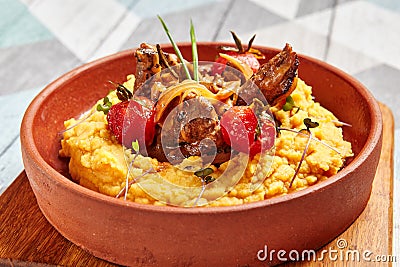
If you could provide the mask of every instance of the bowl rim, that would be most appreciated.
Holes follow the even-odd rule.
[[[185,214],[209,214],[239,212],[272,206],[304,197],[316,191],[330,187],[336,182],[357,169],[361,164],[372,152],[374,148],[379,142],[382,130],[382,119],[379,105],[373,96],[363,84],[350,75],[334,66],[315,58],[298,53],[299,58],[320,66],[336,75],[356,89],[358,93],[362,95],[364,99],[369,99],[373,101],[366,101],[371,114],[371,128],[364,146],[351,162],[336,174],[325,180],[309,187],[292,193],[260,201],[231,206],[213,207],[201,207],[193,208],[170,206],[160,206],[136,203],[129,201],[124,201],[86,188],[74,182],[55,170],[43,159],[35,145],[32,132],[33,122],[36,113],[40,107],[42,102],[50,96],[59,86],[75,76],[90,69],[95,66],[104,64],[112,60],[117,60],[127,56],[133,54],[134,49],[129,49],[109,55],[79,66],[64,74],[59,77],[46,86],[32,101],[25,112],[21,125],[20,132],[20,136],[22,149],[34,162],[34,167],[52,177],[58,185],[65,187],[68,190],[85,198],[96,200],[108,205],[142,210],[151,212],[164,213]],[[198,42],[197,46],[222,45],[233,45],[232,43],[226,42]],[[280,49],[259,45],[254,48],[276,52],[280,51]],[[179,46],[189,46],[190,42],[178,42]],[[162,48],[171,48],[171,44],[162,44]]]

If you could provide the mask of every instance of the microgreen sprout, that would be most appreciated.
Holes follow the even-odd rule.
[[[138,180],[148,174],[152,173],[156,173],[156,170],[154,168],[150,168],[142,173],[141,175],[130,181],[129,182],[125,188],[124,186],[116,196],[115,198],[120,198],[124,193],[124,200],[126,200],[127,192],[127,188],[129,188]],[[129,166],[132,167],[132,166],[133,165]]]
[[[215,179],[215,178],[211,176],[206,176],[204,179],[205,183],[208,184],[216,180]]]
[[[343,126],[352,127],[352,125],[348,123],[337,120],[331,120],[331,122],[336,124],[340,124],[340,126]]]
[[[298,134],[305,136],[308,136],[308,133],[304,128],[303,130],[307,133],[303,133],[303,132],[301,129],[300,131],[292,129],[284,128],[280,127],[276,127],[277,132],[280,133],[282,131],[286,131]],[[317,142],[329,148],[339,154],[341,154],[340,151],[339,151],[335,148],[314,137],[315,136],[311,136],[311,138],[312,140]]]
[[[209,175],[215,171],[213,169],[208,167],[208,168],[201,169],[193,173],[201,179],[202,185],[202,189],[193,206],[196,206],[197,204],[204,192],[207,184],[211,183],[211,182],[215,181],[215,178]]]
[[[283,110],[286,111],[290,111],[294,108],[297,108],[296,114],[300,109],[298,106],[296,106],[294,101],[292,97],[291,96],[287,96],[285,104],[282,107]]]
[[[132,148],[136,153],[137,154],[138,153],[140,148],[139,149],[139,144],[138,140],[134,141],[132,143]]]
[[[132,167],[134,162],[139,154],[139,149],[140,149],[139,145],[138,140],[132,142],[132,149],[135,151],[135,155],[131,161],[129,165],[128,170],[126,177],[126,181],[125,186],[116,197],[118,198],[119,197],[121,192],[124,191],[124,200],[126,200],[129,188],[133,182],[131,184],[129,181],[130,171]],[[132,180],[135,181],[136,181],[136,179]]]
[[[310,133],[310,129],[313,128],[315,128],[319,126],[319,123],[318,122],[314,122],[309,118],[305,118],[303,121],[304,125],[306,126],[306,130]]]
[[[213,173],[215,171],[211,168],[204,168],[206,169],[201,169],[193,173],[196,175],[196,176],[202,179],[203,179],[207,176]]]
[[[107,115],[112,105],[112,104],[107,96],[103,98],[103,104],[98,104],[96,108],[97,111],[101,111],[105,114]]]
[[[79,121],[73,125],[71,126],[70,126],[64,130],[63,130],[57,133],[60,135],[61,135],[66,132],[70,130],[87,120],[90,116],[94,114],[94,113],[93,109],[92,111],[88,113],[88,112],[85,113],[83,117],[79,118]]]
[[[125,189],[124,200],[126,200],[128,191],[130,186],[129,183],[129,178],[130,170],[132,167],[134,162],[139,154],[139,151],[140,149],[138,140],[134,140],[136,141],[132,141],[132,148],[135,152],[135,155],[129,165],[127,174],[126,178]]]
[[[173,39],[166,24],[163,20],[158,14],[157,16],[161,23],[174,49],[174,50],[180,61],[181,62],[185,72],[188,79],[191,79],[191,76],[189,71],[185,63],[185,61],[177,45]]]
[[[310,128],[314,128],[319,126],[319,124],[318,122],[314,122],[309,118],[305,118],[303,121],[303,122],[306,127],[307,128],[302,130],[304,131],[305,129],[308,133],[308,139],[304,150],[303,151],[301,158],[297,167],[295,173],[292,178],[289,185],[289,188],[291,188],[296,177],[299,171],[303,161],[304,161],[305,157],[306,154],[311,141],[312,135]]]
[[[135,153],[135,154],[128,167],[128,169],[126,177],[126,181],[125,185],[116,196],[116,198],[118,198],[122,196],[123,193],[124,195],[124,200],[126,200],[129,189],[132,185],[133,184],[139,179],[150,173],[156,173],[156,171],[153,167],[145,171],[139,176],[130,181],[129,180],[130,173],[134,163],[139,154],[140,148],[138,140],[136,140],[132,142],[132,148]]]

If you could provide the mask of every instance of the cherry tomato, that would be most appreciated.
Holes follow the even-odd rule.
[[[273,123],[267,119],[261,119],[266,116],[261,116],[259,121],[250,106],[234,106],[224,113],[220,122],[221,124],[223,140],[234,149],[240,152],[246,153],[252,156],[256,155],[258,153],[270,150],[273,147],[275,139],[275,128]]]
[[[132,142],[138,140],[140,147],[143,148],[147,145],[150,145],[153,141],[155,133],[154,110],[154,103],[150,100],[144,97],[136,97],[134,100],[124,101],[112,106],[107,114],[108,126],[111,131],[117,138],[120,143],[127,147],[131,147]]]
[[[231,56],[234,57],[243,63],[248,65],[253,71],[253,73],[256,73],[260,67],[260,64],[258,60],[254,54],[249,52],[240,53],[232,51],[228,51],[223,53]],[[213,65],[212,72],[213,75],[217,74],[221,74],[225,69],[227,63],[227,59],[220,57],[218,57],[215,62],[216,64]]]
[[[252,146],[250,148],[250,155],[255,155],[261,152],[269,151],[274,145],[275,141],[276,133],[275,125],[269,120],[262,120],[261,124],[262,124],[260,132]]]

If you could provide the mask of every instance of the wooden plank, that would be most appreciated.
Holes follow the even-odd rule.
[[[394,169],[394,180],[393,201],[394,205],[393,212],[393,220],[394,224],[393,229],[393,253],[399,257],[398,262],[400,262],[400,127],[395,130],[395,145],[394,152],[395,150]],[[395,121],[395,125],[399,126]]]
[[[114,265],[96,258],[67,240],[63,237],[53,228],[42,214],[37,204],[32,190],[30,186],[25,172],[22,172],[14,182],[3,194],[0,198],[0,258],[3,259],[0,264],[19,265],[24,262],[34,263],[40,263],[55,264],[65,266],[77,265],[88,266],[114,266]]]
[[[382,151],[376,175],[373,183],[373,187],[370,199],[366,208],[356,221],[342,234],[320,250],[336,250],[341,251],[358,250],[361,254],[365,251],[372,251],[371,259],[376,255],[393,255],[392,251],[393,237],[393,166],[394,122],[392,114],[388,107],[384,105],[380,105],[384,122],[383,129],[383,142]],[[368,262],[362,261],[362,254],[360,262],[356,261],[339,261],[332,262],[327,255],[320,263],[322,266],[365,266]],[[369,262],[370,266],[392,266],[391,262]],[[309,266],[310,262],[300,262],[284,265],[287,266]],[[338,248],[339,243],[344,240],[348,244],[342,249]]]
[[[98,266],[117,266],[96,258],[62,237],[48,222],[39,210],[25,173],[24,171],[7,190],[0,197],[0,265],[17,266],[32,266],[38,264]],[[392,246],[393,204],[392,200],[393,178],[393,118],[388,107],[381,106],[384,120],[383,147],[382,153],[375,179],[370,200],[366,208],[354,224],[338,237],[321,249],[338,249],[337,244],[338,239],[345,240],[348,244],[345,249],[357,249],[358,251],[369,250],[375,255],[392,255]],[[329,266],[366,266],[366,262],[344,261],[331,261],[326,256],[323,261],[313,262],[301,262],[289,263],[283,266],[308,266],[312,265]],[[374,262],[369,266],[391,266],[391,262],[378,264]]]

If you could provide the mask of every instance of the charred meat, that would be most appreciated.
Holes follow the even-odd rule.
[[[135,52],[135,57],[137,62],[136,67],[136,71],[135,78],[136,76],[135,87],[135,91],[139,88],[152,76],[157,73],[161,72],[162,69],[177,65],[178,61],[176,55],[167,53],[162,51],[158,44],[157,46],[150,45],[146,43],[142,43],[139,48]]]
[[[269,104],[274,106],[282,102],[284,103],[287,96],[289,96],[296,87],[297,82],[297,78],[296,78],[299,61],[296,53],[292,51],[292,47],[287,43],[283,50],[263,65],[260,68],[250,79],[261,91]]]
[[[222,163],[230,159],[232,153],[236,153],[224,139],[221,127],[221,118],[225,112],[234,106],[251,105],[255,99],[265,99],[263,105],[275,106],[285,101],[286,97],[290,95],[297,85],[297,71],[299,63],[297,55],[287,43],[283,50],[263,65],[246,81],[234,91],[227,93],[224,86],[219,89],[214,86],[207,86],[211,81],[203,81],[197,82],[189,80],[179,81],[179,79],[171,86],[164,86],[160,83],[149,84],[145,96],[156,102],[154,107],[155,113],[156,134],[153,143],[147,149],[149,156],[156,158],[160,161],[169,161],[173,163],[180,163],[186,158],[192,156],[199,156],[207,163]],[[135,90],[140,87],[150,78],[164,69],[179,64],[175,55],[164,53],[159,46],[154,46],[143,43],[135,53],[137,64]],[[255,133],[255,139],[260,137]],[[266,128],[269,124],[263,123]],[[171,76],[175,74],[170,71]],[[225,81],[226,85],[230,83]]]

